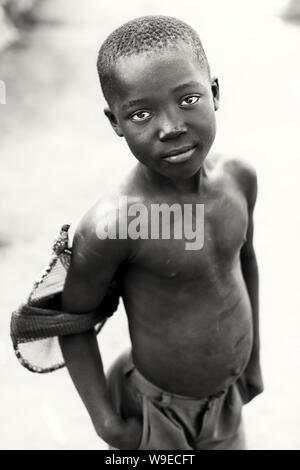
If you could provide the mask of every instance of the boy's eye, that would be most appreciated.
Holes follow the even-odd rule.
[[[181,101],[181,105],[188,105],[188,106],[196,104],[199,101],[200,97],[201,96],[193,95],[185,98]]]
[[[149,112],[145,111],[139,111],[130,116],[130,119],[135,122],[139,122],[144,121],[148,118],[149,118],[150,114]]]

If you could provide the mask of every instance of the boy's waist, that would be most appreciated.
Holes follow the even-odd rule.
[[[138,370],[133,361],[131,351],[128,354],[128,364],[125,372],[131,371],[131,375],[130,377],[131,383],[141,394],[158,402],[162,405],[179,404],[182,406],[204,406],[213,400],[219,398],[225,394],[226,390],[219,391],[218,393],[202,398],[195,397],[174,393],[163,389],[149,380]]]

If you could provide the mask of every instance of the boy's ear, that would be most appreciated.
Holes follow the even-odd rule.
[[[219,86],[218,79],[217,77],[213,77],[211,80],[211,88],[213,96],[214,106],[215,111],[217,111],[219,108],[219,97],[220,99]]]
[[[104,111],[104,113],[109,120],[112,127],[116,133],[119,137],[123,137],[123,134],[120,127],[117,119],[115,115],[110,109],[111,108],[105,108]]]

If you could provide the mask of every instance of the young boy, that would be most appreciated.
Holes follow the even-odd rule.
[[[128,319],[132,351],[122,356],[112,367],[106,380],[94,331],[60,338],[60,342],[65,361],[74,383],[89,413],[97,433],[112,447],[120,449],[245,449],[245,443],[241,415],[241,406],[262,391],[259,357],[258,309],[258,273],[253,244],[253,212],[256,196],[256,176],[252,168],[239,160],[209,153],[216,133],[215,112],[219,106],[219,87],[217,78],[211,77],[208,63],[198,35],[184,22],[166,16],[147,16],[130,21],[112,33],[101,46],[98,59],[98,68],[102,89],[109,107],[104,111],[117,135],[124,138],[138,163],[119,187],[101,199],[84,217],[74,237],[72,259],[63,294],[63,310],[80,314],[96,309],[101,302],[112,279],[117,276]],[[174,237],[176,218],[170,222],[170,238],[130,236],[129,223],[120,207],[120,201],[129,203],[128,214],[135,203],[150,212],[154,204],[204,207],[203,244],[196,249],[187,248],[187,237]],[[107,226],[123,227],[115,236],[103,236]],[[194,211],[192,219],[185,218],[183,223],[198,227]],[[124,220],[127,225],[124,237]]]

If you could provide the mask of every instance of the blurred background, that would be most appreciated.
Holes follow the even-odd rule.
[[[244,157],[256,167],[259,180],[259,194],[255,217],[256,224],[255,241],[260,268],[261,288],[261,339],[265,392],[244,408],[249,449],[300,449],[300,307],[299,271],[300,261],[299,234],[300,227],[299,124],[300,86],[300,0],[184,0],[134,0],[114,2],[106,0],[0,0],[0,275],[1,279],[0,318],[0,449],[105,449],[106,445],[95,434],[86,411],[77,395],[66,370],[43,376],[32,374],[20,366],[14,356],[9,336],[10,313],[20,303],[48,258],[52,240],[61,224],[70,222],[74,224],[110,185],[121,178],[135,162],[123,139],[116,138],[103,113],[104,101],[101,95],[95,64],[99,46],[112,30],[134,17],[150,14],[166,14],[185,20],[198,31],[204,43],[213,74],[218,76],[221,90],[221,106],[217,114],[218,134],[213,149]],[[105,367],[129,344],[126,320],[122,306],[108,322],[99,336]]]

